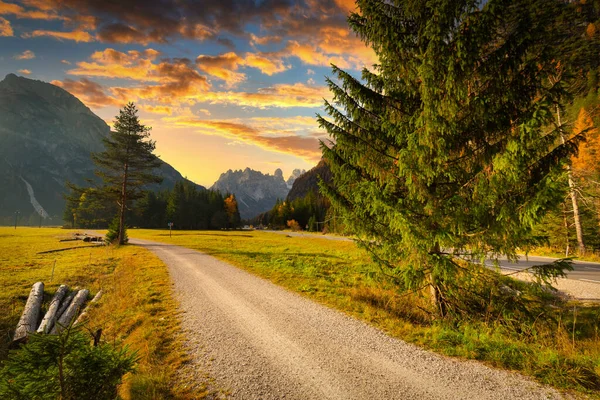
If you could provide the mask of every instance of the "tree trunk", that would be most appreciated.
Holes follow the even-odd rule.
[[[572,170],[570,163],[567,163],[567,173],[569,189],[569,195],[570,195],[573,207],[573,211],[574,221],[578,245],[578,250],[580,256],[585,254],[585,248],[578,204],[577,195],[575,188],[575,183],[573,179],[573,175]],[[562,144],[565,144],[565,138],[562,129],[562,124],[561,119],[560,110],[558,106],[556,106],[557,120],[561,133],[560,135]]]
[[[56,315],[56,320],[60,319],[63,313],[67,310],[78,291],[77,287],[72,293],[70,293],[60,305],[60,307]]]
[[[76,325],[84,321],[87,316],[88,311],[89,313],[90,306],[96,302],[101,298],[102,294],[102,290],[99,290],[92,300],[90,301],[84,310],[75,321],[75,325]]]
[[[125,162],[124,169],[121,196],[120,214],[119,217],[119,230],[118,241],[119,245],[125,244],[124,232],[125,230],[124,225],[125,227],[125,216],[127,196],[127,190],[128,168],[128,164]]]
[[[438,280],[435,277],[431,271],[429,274],[430,289],[430,293],[432,305],[438,318],[442,318],[447,314],[446,305],[444,302]],[[430,254],[440,254],[441,252],[439,243],[436,243],[430,251]]]
[[[20,319],[17,325],[15,333],[13,338],[13,342],[21,341],[25,339],[28,333],[36,331],[38,321],[41,309],[41,305],[43,300],[44,290],[44,284],[41,282],[36,282],[33,286]]]
[[[69,307],[63,314],[56,323],[51,332],[52,334],[59,333],[63,330],[68,327],[73,319],[77,314],[81,308],[83,304],[87,299],[89,292],[86,288],[78,292],[69,306]]]
[[[68,287],[65,285],[61,285],[57,290],[51,301],[47,311],[37,331],[39,333],[47,333],[51,330],[54,325],[60,306],[62,300],[68,292]]]

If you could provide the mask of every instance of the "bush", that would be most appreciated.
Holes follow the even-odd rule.
[[[288,220],[286,223],[289,228],[293,231],[298,231],[302,230],[298,222],[297,221],[292,219],[293,220]]]
[[[111,244],[109,243],[114,243],[118,241],[119,231],[119,224],[120,226],[119,216],[116,216],[111,222],[108,228],[108,231],[105,236],[105,242]],[[127,226],[124,226],[124,243],[128,242]]]
[[[27,344],[16,350],[11,351],[0,372],[0,399],[60,399],[64,400],[85,399],[117,399],[117,388],[124,374],[133,371],[137,358],[136,354],[129,351],[127,347],[117,348],[109,344],[90,345],[90,337],[77,328],[70,328],[58,335],[32,334]]]

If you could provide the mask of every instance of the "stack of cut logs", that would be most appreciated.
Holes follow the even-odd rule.
[[[84,320],[90,305],[98,300],[102,294],[101,289],[89,303],[85,310],[80,315],[79,313],[87,299],[89,294],[87,289],[69,291],[69,288],[65,285],[61,285],[56,292],[49,304],[46,312],[40,323],[40,319],[42,312],[42,305],[44,294],[44,283],[38,282],[33,285],[23,312],[16,329],[13,339],[13,343],[25,341],[30,332],[57,334],[72,324],[76,325]]]

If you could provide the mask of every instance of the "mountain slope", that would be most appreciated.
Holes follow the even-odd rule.
[[[102,138],[110,133],[110,127],[73,95],[54,85],[9,74],[0,84],[0,168],[0,217],[14,216],[17,210],[25,217],[35,213],[53,219],[53,223],[59,223],[64,206],[65,181],[68,180],[76,184],[83,185],[86,178],[93,178],[94,165],[89,154],[103,150]],[[183,179],[180,173],[164,162],[159,172],[165,178],[161,187],[172,187],[177,180]]]
[[[264,174],[258,171],[247,168],[244,170],[229,170],[221,175],[211,188],[213,190],[217,190],[223,193],[233,193],[236,197],[241,217],[244,219],[248,219],[271,209],[278,199],[285,199],[289,190],[287,185],[283,178],[282,172],[279,168],[275,171],[274,175]]]
[[[325,161],[321,160],[315,167],[296,178],[287,196],[287,201],[292,201],[306,196],[310,192],[317,194],[319,194],[318,182],[320,176],[326,182],[330,182],[332,177],[331,172]]]

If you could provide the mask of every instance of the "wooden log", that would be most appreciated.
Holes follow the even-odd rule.
[[[76,325],[84,321],[87,316],[87,314],[89,311],[91,306],[99,300],[102,296],[102,290],[99,290],[92,300],[89,302],[84,310],[79,316],[76,320],[74,324]]]
[[[78,291],[78,288],[75,288],[74,291],[69,294],[60,304],[59,310],[58,311],[56,315],[56,320],[60,319],[63,313],[67,310]]]
[[[68,308],[60,317],[55,324],[51,331],[52,334],[59,333],[63,330],[70,325],[73,319],[77,314],[87,299],[89,292],[86,288],[82,290],[78,291]]]
[[[57,315],[60,308],[60,304],[63,299],[66,295],[68,291],[68,287],[65,285],[60,285],[52,299],[48,307],[48,309],[37,330],[38,333],[48,333],[52,328],[57,318]]]
[[[89,245],[85,245],[77,246],[51,250],[43,251],[42,251],[35,254],[46,254],[60,252],[64,251],[80,249],[85,248],[99,247],[103,246],[103,243],[98,242],[97,244]]]
[[[28,333],[36,331],[42,304],[44,291],[44,284],[41,282],[36,282],[33,286],[30,292],[29,296],[13,337],[13,342],[22,341],[26,339]]]

